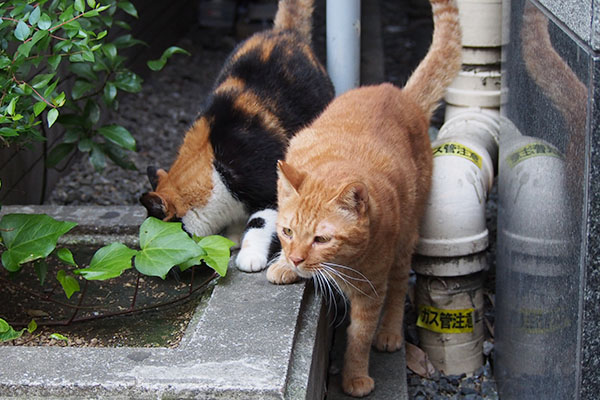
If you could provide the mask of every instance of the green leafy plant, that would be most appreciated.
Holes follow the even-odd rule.
[[[124,127],[113,124],[101,125],[103,112],[118,109],[118,96],[120,92],[140,92],[142,85],[141,77],[127,68],[125,57],[119,53],[124,49],[144,43],[128,34],[113,33],[115,27],[125,32],[131,27],[117,16],[126,14],[138,18],[137,10],[131,2],[120,0],[38,0],[11,0],[0,3],[0,148],[11,145],[22,146],[32,142],[45,140],[45,128],[58,124],[64,128],[63,140],[52,148],[46,158],[47,167],[54,167],[62,160],[78,151],[86,153],[96,170],[103,170],[108,158],[123,168],[135,168],[127,153],[136,149],[135,139]],[[150,69],[160,70],[172,54],[189,53],[177,47],[169,47],[158,60],[147,61]]]
[[[228,239],[217,235],[191,238],[182,230],[181,223],[164,222],[152,217],[146,219],[141,225],[139,235],[140,249],[132,249],[121,243],[112,243],[97,250],[93,255],[87,266],[81,267],[75,260],[71,251],[63,247],[57,249],[58,238],[78,225],[72,222],[58,221],[46,215],[32,214],[6,214],[0,220],[0,247],[4,247],[2,261],[3,267],[12,273],[20,271],[24,265],[33,265],[41,284],[47,279],[48,265],[44,259],[53,254],[64,264],[65,268],[58,271],[55,278],[62,288],[67,298],[80,291],[80,277],[87,281],[106,280],[120,276],[126,270],[135,268],[140,274],[164,278],[171,268],[178,266],[181,271],[203,263],[214,269],[215,273],[221,276],[226,275],[231,246],[235,244]],[[21,336],[26,329],[30,332],[37,330],[37,323],[32,320],[27,328],[15,330],[4,320],[0,318],[0,341],[12,340]],[[74,315],[67,323],[74,319]]]
[[[78,224],[71,222],[57,221],[45,214],[5,214],[0,221],[0,230],[1,244],[5,248],[2,254],[2,264],[8,271],[15,272],[20,270],[24,264],[43,259],[47,257],[56,250],[57,257],[67,266],[76,267],[72,272],[59,270],[56,277],[68,297],[79,290],[79,284],[73,275],[78,275],[88,280],[107,280],[121,275],[124,271],[133,267],[142,274],[164,278],[171,268],[178,265],[182,271],[194,265],[199,265],[204,262],[222,276],[226,274],[231,247],[235,244],[228,239],[218,235],[191,238],[181,229],[181,223],[165,222],[152,217],[147,218],[139,228],[140,250],[132,249],[121,243],[112,243],[97,250],[92,257],[87,267],[80,268],[69,249],[65,248],[56,249],[58,238]],[[44,263],[37,263],[34,266],[41,282],[46,278],[46,268]]]

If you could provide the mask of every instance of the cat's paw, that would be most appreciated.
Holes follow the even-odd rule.
[[[403,343],[403,336],[395,333],[389,332],[377,332],[374,342],[374,346],[380,351],[390,352],[394,352],[398,350],[402,347]]]
[[[301,278],[291,268],[285,261],[280,258],[268,268],[267,273],[267,278],[271,283],[278,284],[289,284],[297,281]]]
[[[356,397],[362,397],[367,395],[373,391],[374,387],[374,381],[371,377],[367,376],[354,376],[356,377],[344,378],[342,380],[342,388],[345,393],[351,396]]]
[[[236,266],[241,270],[245,272],[255,272],[263,270],[267,265],[268,260],[265,253],[252,248],[245,247],[240,250],[236,258]]]

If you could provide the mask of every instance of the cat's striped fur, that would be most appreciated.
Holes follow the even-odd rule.
[[[311,32],[313,0],[280,0],[273,29],[255,34],[237,46],[226,61],[202,112],[186,134],[176,160],[168,171],[149,168],[149,176],[155,187],[139,199],[151,215],[164,220],[181,219],[185,231],[201,236],[218,233],[226,228],[242,224],[251,215],[250,221],[263,218],[264,222],[259,229],[255,223],[248,225],[236,263],[241,270],[254,271],[265,268],[272,240],[277,240],[274,234],[274,209],[276,205],[276,161],[282,158],[290,137],[313,120],[333,98],[333,88],[324,68],[311,49]]]
[[[312,278],[324,291],[335,290],[343,293],[351,303],[347,346],[342,374],[342,386],[345,392],[354,396],[364,396],[373,390],[375,384],[368,371],[370,344],[384,351],[397,351],[403,344],[403,313],[412,253],[418,237],[418,229],[430,187],[432,167],[432,153],[428,135],[429,119],[447,87],[458,73],[461,63],[461,33],[455,0],[431,0],[434,20],[433,42],[429,51],[403,89],[386,84],[355,89],[336,98],[314,122],[291,140],[285,160],[279,163],[277,231],[282,245],[281,257],[269,267],[266,278],[275,283],[289,283],[301,278]]]

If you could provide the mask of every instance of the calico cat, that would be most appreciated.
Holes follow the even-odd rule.
[[[202,112],[186,134],[177,157],[169,171],[148,167],[148,174],[153,190],[142,195],[140,199],[150,215],[163,220],[181,220],[186,232],[200,236],[219,233],[224,229],[238,226],[247,221],[245,232],[236,261],[238,268],[245,271],[257,271],[265,268],[273,245],[278,245],[275,233],[276,203],[277,160],[282,158],[290,137],[320,114],[334,96],[334,91],[325,69],[317,59],[311,47],[311,32],[313,0],[280,0],[272,29],[255,34],[237,46],[226,61]]]
[[[428,135],[429,120],[445,90],[459,71],[461,64],[461,33],[455,0],[431,0],[434,22],[434,33],[431,47],[403,89],[387,84],[360,88],[347,92],[334,100],[316,120],[291,140],[285,160],[278,163],[278,205],[277,230],[283,251],[267,272],[267,278],[273,283],[284,284],[311,277],[319,288],[343,292],[350,304],[350,322],[342,378],[343,391],[354,396],[365,396],[374,389],[374,382],[368,372],[370,344],[383,351],[396,351],[403,345],[403,314],[412,253],[418,238],[418,229],[430,187],[432,167],[432,152]]]

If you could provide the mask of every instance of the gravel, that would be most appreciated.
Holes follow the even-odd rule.
[[[136,94],[128,94],[121,99],[119,111],[107,122],[120,124],[129,130],[136,139],[138,151],[131,156],[138,171],[123,170],[111,164],[101,173],[96,173],[86,158],[80,158],[67,175],[60,179],[46,203],[80,205],[88,204],[107,205],[138,204],[138,198],[144,192],[150,190],[145,171],[148,165],[166,168],[172,163],[185,132],[195,118],[224,60],[235,44],[235,39],[218,30],[194,28],[177,44],[193,53],[190,57],[178,55],[172,58],[163,71],[149,75],[145,80],[142,91]],[[380,0],[381,9],[386,80],[402,86],[428,48],[431,35],[431,23],[429,5],[421,0]],[[431,379],[422,378],[407,369],[409,399],[498,399],[492,369],[493,339],[487,338],[485,364],[472,376],[447,376],[438,373]],[[488,206],[488,223],[492,240],[495,236],[495,193],[492,193]],[[413,320],[407,318],[407,340],[419,345]],[[486,281],[486,288],[489,299],[493,299],[494,285],[492,272]],[[493,302],[487,301],[486,317],[493,326]],[[439,111],[434,118],[431,125],[439,127],[443,120],[443,111]],[[493,242],[490,251],[491,269],[493,273],[494,247]],[[316,38],[317,45],[322,44],[322,38]]]
[[[209,91],[222,63],[235,44],[231,37],[221,35],[215,31],[194,29],[177,45],[191,52],[192,56],[177,55],[171,58],[164,70],[147,76],[141,92],[134,94],[127,94],[121,99],[118,112],[113,114],[107,122],[119,124],[129,130],[136,140],[137,152],[130,154],[137,171],[124,170],[110,162],[102,173],[97,173],[86,157],[80,157],[67,174],[60,179],[46,202],[50,204],[73,205],[95,204],[100,205],[115,205],[138,204],[139,195],[151,189],[145,172],[148,165],[168,168],[175,158],[185,132],[197,116],[206,95]]]

